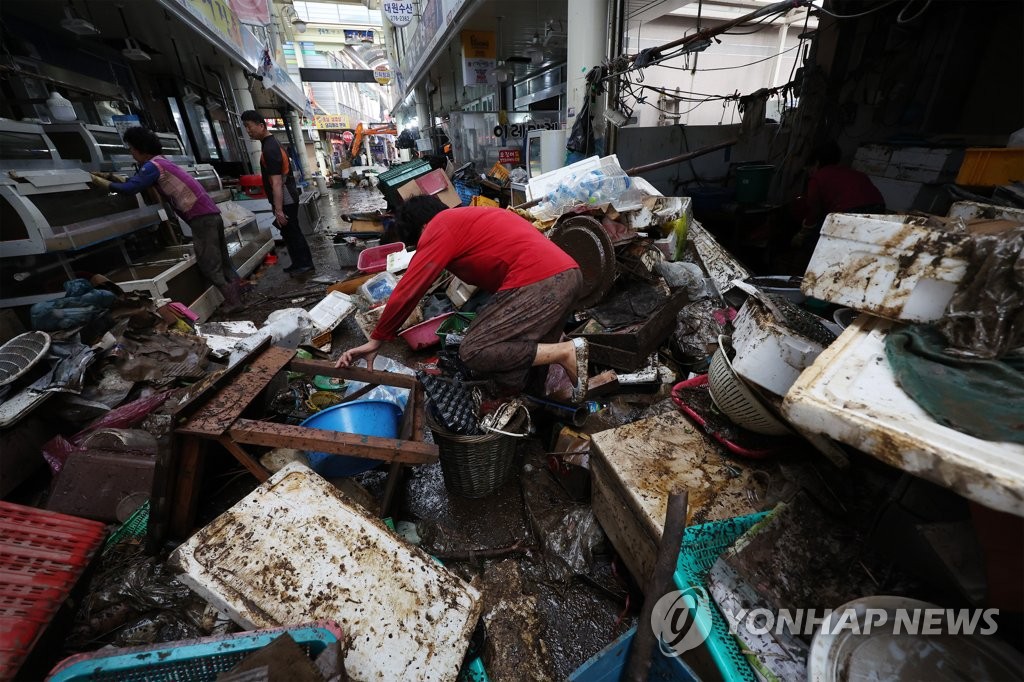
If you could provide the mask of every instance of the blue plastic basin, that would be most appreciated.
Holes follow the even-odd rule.
[[[301,425],[312,428],[363,435],[387,438],[397,438],[400,418],[402,413],[401,409],[393,403],[382,400],[361,400],[334,406],[321,411],[307,418]],[[330,478],[351,476],[371,470],[379,464],[379,460],[346,456],[320,452],[308,452],[311,468],[323,477]]]

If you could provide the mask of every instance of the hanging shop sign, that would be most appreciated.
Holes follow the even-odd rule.
[[[381,4],[382,10],[392,24],[397,27],[404,27],[411,23],[412,19],[415,15],[414,3],[407,1],[387,0]]]
[[[354,138],[354,134],[350,131],[344,131],[341,136],[342,140],[346,143],[351,143]]]
[[[313,115],[313,126],[319,130],[334,130],[347,128],[351,127],[347,116],[334,114],[328,114],[324,115]]]
[[[373,76],[375,81],[379,84],[383,86],[389,85],[393,78],[393,72],[386,63],[376,66],[373,70]]]
[[[488,78],[495,68],[497,52],[495,32],[475,31],[463,31],[461,35],[463,70],[463,81],[466,86],[488,84]]]

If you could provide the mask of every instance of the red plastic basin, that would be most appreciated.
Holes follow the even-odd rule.
[[[384,271],[386,267],[388,255],[405,249],[405,244],[398,242],[365,249],[359,253],[357,264],[357,269],[363,272],[370,273],[376,273]]]
[[[399,334],[413,350],[418,350],[434,346],[440,344],[440,338],[437,334],[437,331],[443,322],[450,317],[457,313],[451,312],[424,321],[401,332]]]

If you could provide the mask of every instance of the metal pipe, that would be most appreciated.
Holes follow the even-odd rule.
[[[695,158],[719,150],[730,147],[738,143],[738,138],[735,138],[713,145],[701,148],[697,150],[663,160],[644,165],[633,167],[625,171],[626,175],[634,176],[666,166],[672,165]]]
[[[580,406],[568,405],[526,395],[526,399],[543,407],[551,413],[564,418],[570,418],[574,426],[580,427],[584,425],[590,413],[588,407],[584,406]]]

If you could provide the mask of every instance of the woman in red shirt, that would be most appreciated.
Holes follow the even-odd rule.
[[[368,343],[343,352],[336,365],[344,368],[360,357],[365,359],[369,368],[383,341],[392,340],[430,286],[445,269],[467,283],[495,294],[475,319],[458,350],[461,359],[474,374],[486,375],[505,391],[523,390],[532,367],[556,364],[563,366],[574,385],[573,400],[580,403],[585,396],[587,381],[587,347],[584,339],[559,342],[564,326],[583,281],[577,263],[528,222],[511,212],[497,208],[475,207],[447,208],[438,198],[423,196],[410,198],[396,210],[396,230],[405,244],[416,244],[416,251],[407,271],[392,294]]]

